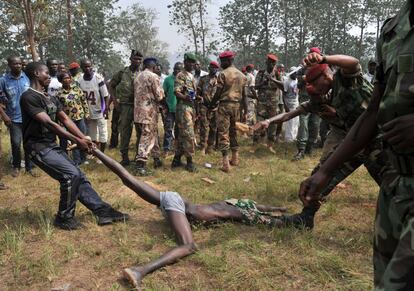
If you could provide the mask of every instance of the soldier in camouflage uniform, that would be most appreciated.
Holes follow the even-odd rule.
[[[181,158],[184,154],[188,160],[185,169],[190,172],[195,172],[196,168],[193,163],[193,158],[195,147],[195,136],[194,132],[195,110],[196,85],[195,82],[194,77],[191,72],[193,71],[196,60],[196,56],[192,53],[186,53],[184,56],[184,71],[182,71],[177,74],[175,79],[174,92],[177,98],[176,115],[176,123],[178,130],[178,136],[176,140],[176,150],[174,158],[170,167],[175,168],[183,166]]]
[[[278,58],[272,54],[268,54],[266,63],[267,67],[266,70],[261,70],[257,73],[255,81],[255,85],[258,90],[257,113],[257,120],[258,122],[274,117],[278,112],[278,105],[281,93],[281,92],[278,88],[274,83],[269,80],[274,79],[279,79],[277,74],[276,65]],[[272,146],[275,141],[276,133],[276,125],[272,123],[266,131],[259,131],[255,132],[253,140],[255,143],[259,142],[260,138],[265,135],[267,135],[267,143],[270,150],[274,152]]]
[[[358,60],[352,57],[339,55],[327,56],[327,62],[340,68],[334,75],[327,64],[316,65],[308,69],[306,76],[307,83],[307,90],[311,97],[310,101],[303,103],[296,109],[282,114],[261,123],[266,127],[269,122],[283,122],[304,113],[315,113],[330,124],[331,128],[323,148],[323,152],[319,163],[311,173],[317,172],[345,137],[347,133],[359,117],[366,109],[372,94],[372,85],[364,79]],[[321,191],[321,196],[325,200],[334,187],[347,177],[363,164],[379,186],[382,180],[382,173],[386,165],[381,143],[378,138],[361,152],[357,153],[346,163],[333,173],[329,182]],[[313,228],[314,215],[320,207],[320,203],[312,203],[304,207],[301,213],[285,217],[286,224],[300,227]],[[331,96],[325,95],[329,90],[333,92]]]
[[[317,113],[308,112],[300,115],[298,132],[297,137],[297,149],[298,151],[295,155],[292,160],[297,161],[303,159],[306,154],[310,155],[317,141],[318,136],[320,119]],[[306,90],[306,83],[303,76],[307,71],[303,70],[298,73],[299,103],[303,103],[309,101],[310,97]]]
[[[217,80],[217,75],[219,67],[219,63],[212,61],[209,66],[209,74],[200,78],[197,89],[197,93],[199,101],[199,108],[200,130],[200,144],[201,150],[203,154],[211,152],[215,143],[217,130],[216,117],[217,108],[210,110],[209,107],[216,90]]]
[[[153,155],[154,161],[154,168],[162,166],[160,159],[160,150],[158,136],[158,114],[159,102],[163,99],[164,95],[159,76],[153,72],[157,63],[157,59],[149,57],[149,58],[144,59],[144,71],[140,72],[134,81],[134,120],[140,133],[140,137],[138,143],[136,159],[137,175],[144,176],[151,174],[146,167],[149,154]]]
[[[353,154],[372,142],[378,132],[382,133],[385,151],[390,162],[389,169],[385,172],[378,199],[377,210],[374,232],[374,280],[375,290],[414,290],[414,161],[413,155],[414,141],[414,56],[413,52],[414,42],[413,26],[414,22],[413,3],[407,0],[405,4],[397,15],[384,23],[377,46],[377,56],[378,66],[374,82],[374,93],[368,109],[359,119],[350,131],[345,140],[317,172],[302,183],[300,193],[302,200],[307,204],[318,200],[320,189],[330,180],[331,172],[336,169]]]
[[[219,74],[217,84],[217,89],[211,105],[213,106],[219,102],[217,117],[217,121],[218,127],[217,132],[218,136],[219,148],[223,156],[223,164],[221,170],[228,173],[230,170],[230,164],[234,166],[238,166],[239,160],[237,136],[237,132],[235,126],[236,122],[240,120],[240,104],[243,104],[243,116],[247,115],[247,101],[245,89],[247,81],[247,79],[243,73],[233,66],[234,57],[234,53],[230,51],[225,51],[219,55],[221,64],[223,71]],[[228,152],[231,148],[232,154],[231,163],[228,157]]]
[[[128,150],[132,132],[133,131],[134,113],[134,80],[139,70],[143,57],[143,55],[138,51],[132,50],[130,58],[131,66],[126,67],[114,75],[110,82],[110,92],[112,96],[117,104],[119,117],[120,145],[120,150],[122,157],[121,164],[125,166],[130,164],[128,153]],[[137,141],[138,139],[138,131],[137,133]]]

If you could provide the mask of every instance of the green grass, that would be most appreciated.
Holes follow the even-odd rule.
[[[269,229],[263,226],[252,227],[239,224],[223,223],[208,228],[198,226],[193,229],[199,251],[195,254],[147,276],[143,282],[146,290],[372,290],[371,240],[377,187],[362,167],[346,181],[345,188],[335,189],[327,203],[322,206],[317,216],[315,229],[311,232],[288,229]],[[57,208],[59,195],[58,183],[43,173],[37,180],[24,175],[14,179],[7,173],[3,180],[11,189],[0,192],[0,290],[46,290],[69,283],[72,290],[132,290],[121,278],[121,268],[147,262],[156,258],[175,245],[171,231],[157,208],[143,201],[123,185],[120,180],[103,166],[93,163],[83,168],[92,184],[105,200],[131,215],[131,221],[104,227],[97,226],[94,218],[86,208],[78,203],[77,214],[80,221],[86,225],[86,229],[73,232],[66,232],[53,228],[54,214]],[[206,156],[196,155],[195,160],[199,168],[198,173],[190,174],[184,171],[170,171],[171,157],[164,161],[164,168],[145,180],[159,185],[163,188],[180,192],[182,196],[196,203],[208,203],[232,197],[249,197],[261,203],[287,207],[291,213],[300,210],[301,205],[297,198],[299,183],[307,177],[317,162],[318,151],[314,157],[295,163],[289,161],[295,151],[294,145],[280,145],[274,155],[260,145],[254,155],[251,151],[251,147],[245,139],[241,149],[241,165],[229,174],[224,174],[218,170],[220,163],[220,154],[216,153]],[[3,151],[8,152],[8,140],[3,135]],[[205,161],[214,164],[214,169],[202,168]],[[210,185],[201,180],[205,176],[216,182]],[[114,149],[107,153],[119,159],[119,153]],[[3,165],[8,155],[3,155]]]

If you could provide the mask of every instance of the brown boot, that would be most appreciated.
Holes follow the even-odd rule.
[[[232,157],[230,163],[233,166],[238,166],[239,164],[239,155],[238,151],[232,151]]]
[[[226,155],[227,156],[223,156],[222,162],[223,164],[221,168],[222,171],[226,173],[229,173],[230,171],[230,165],[228,156]]]

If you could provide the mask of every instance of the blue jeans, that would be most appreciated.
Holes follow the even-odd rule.
[[[104,202],[90,184],[85,175],[59,146],[57,145],[47,147],[35,153],[31,158],[35,164],[49,175],[60,183],[60,201],[57,215],[63,219],[67,219],[73,217],[75,213],[76,202],[78,200],[96,215],[97,215],[110,208],[110,205]]]
[[[172,148],[174,136],[173,135],[174,128],[175,122],[175,112],[168,112],[165,118],[164,125],[164,132],[163,151],[165,152],[174,150]]]
[[[72,151],[72,158],[76,165],[79,165],[85,162],[86,158],[86,154],[85,152],[77,148]],[[82,120],[74,121],[73,121],[82,133],[86,134],[86,124],[84,119],[80,119]],[[64,150],[66,153],[66,150],[68,143],[66,139],[61,139],[60,141],[60,145],[63,151]]]
[[[10,134],[10,138],[12,154],[13,162],[13,168],[17,168],[20,169],[21,167],[22,154],[21,153],[21,147],[23,139],[22,128],[22,123],[18,123],[12,122],[12,123],[9,128]],[[26,171],[30,171],[33,167],[28,155],[27,156],[26,151],[24,151],[25,166],[26,170]]]

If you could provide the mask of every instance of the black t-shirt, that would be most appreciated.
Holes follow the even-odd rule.
[[[56,97],[52,97],[30,88],[22,94],[20,103],[22,115],[23,138],[23,142],[25,149],[30,151],[33,150],[38,151],[44,148],[55,144],[56,140],[56,134],[43,125],[33,117],[37,114],[44,112],[48,114],[52,121],[57,122],[57,113],[62,111],[62,106]]]

